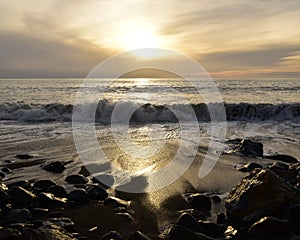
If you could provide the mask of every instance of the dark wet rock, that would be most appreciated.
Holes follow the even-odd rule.
[[[201,211],[210,211],[211,209],[211,199],[207,196],[203,194],[197,193],[196,193],[188,196],[187,199],[188,203],[194,208]]]
[[[77,189],[73,191],[69,194],[68,200],[73,201],[77,203],[87,203],[89,200],[87,192],[83,189]]]
[[[290,166],[284,163],[278,162],[276,162],[269,167],[269,168],[274,172],[280,177],[289,183],[293,185],[295,185],[297,181],[297,170],[289,167]]]
[[[217,213],[217,223],[219,224],[223,224],[226,217],[224,213]]]
[[[88,195],[91,200],[103,200],[108,197],[108,195],[106,191],[106,190],[101,187],[97,185],[92,185],[88,187],[87,190]]]
[[[259,142],[251,141],[252,140],[243,139],[233,150],[228,153],[239,153],[243,154],[247,156],[262,157],[263,157],[263,144]]]
[[[64,165],[59,161],[54,161],[56,162],[47,163],[43,165],[41,165],[42,169],[43,169],[49,172],[57,173],[61,173],[66,169]]]
[[[221,203],[222,199],[217,195],[213,195],[212,197],[211,195],[211,200],[215,203]]]
[[[46,192],[51,193],[56,197],[63,198],[67,198],[68,196],[68,195],[64,187],[63,186],[55,185],[50,187],[46,190]]]
[[[113,240],[111,239],[116,240],[124,240],[124,238],[121,234],[116,231],[112,231],[108,233],[102,236],[103,237],[99,239],[102,240]]]
[[[205,220],[207,219],[207,215],[201,211],[194,209],[187,209],[179,211],[180,214],[186,213],[190,214],[196,219],[198,220],[196,221],[201,220]]]
[[[4,228],[6,229],[1,229],[0,232],[0,240],[24,240],[24,238],[22,236],[21,232],[16,229],[10,228]]]
[[[33,189],[39,192],[45,191],[50,187],[56,185],[56,183],[51,180],[39,180],[35,182],[33,186]]]
[[[17,186],[21,187],[27,190],[31,190],[31,185],[29,181],[25,180],[22,180],[18,181],[11,183],[6,186],[9,188],[13,188],[11,187]]]
[[[0,170],[5,174],[8,174],[12,172],[11,169],[7,168],[9,167],[4,167]]]
[[[81,168],[79,172],[77,173],[81,175],[82,175],[86,177],[90,176],[91,174],[87,169],[85,166],[81,166]]]
[[[127,201],[114,197],[111,196],[109,197],[104,200],[104,204],[107,205],[113,206],[114,208],[125,207],[125,208],[129,206],[131,202]]]
[[[37,229],[36,232],[40,238],[37,239],[54,240],[76,240],[73,236],[73,235],[69,233],[65,230],[62,228],[58,227],[54,225],[45,225],[47,226],[42,226]]]
[[[261,169],[262,167],[263,166],[257,163],[252,162],[247,164],[246,164],[243,166],[239,168],[237,168],[238,171],[245,172],[250,172],[254,170],[256,168]]]
[[[58,198],[53,195],[54,194],[48,193],[40,193],[38,197],[38,201],[39,203],[42,208],[50,208],[48,209],[57,208],[63,208],[65,205],[67,201],[67,199],[65,198]]]
[[[3,204],[5,205],[1,206],[0,212],[0,216],[3,215],[4,215],[11,211],[12,209],[12,205],[10,204]]]
[[[170,230],[168,236],[169,234],[169,240],[181,240],[185,239],[192,240],[211,240],[216,239],[205,235],[205,234],[200,233],[196,233],[184,227],[176,225],[174,225]]]
[[[202,229],[202,233],[203,233],[211,237],[223,237],[224,233],[224,231],[223,227],[217,224],[211,222],[205,221],[199,221],[198,223],[199,225]]]
[[[20,154],[16,155],[16,158],[20,159],[25,160],[33,158],[33,155],[27,154]]]
[[[197,232],[203,232],[203,230],[200,225],[199,225],[197,220],[190,214],[186,213],[183,213],[179,218],[176,223],[179,226],[181,226],[186,228],[192,231]]]
[[[264,157],[269,159],[281,161],[287,163],[297,163],[299,162],[298,159],[295,158],[291,156],[282,154],[277,154],[279,155],[274,155],[266,156]]]
[[[228,226],[224,233],[224,235],[227,237],[224,239],[237,239],[236,236],[238,235],[238,231],[234,228],[232,226]]]
[[[256,239],[269,239],[274,237],[279,238],[277,237],[288,235],[286,234],[290,232],[290,227],[288,221],[272,217],[264,217],[255,223],[249,228],[248,232],[250,236]]]
[[[73,174],[75,175],[71,175],[67,177],[66,177],[65,181],[70,184],[84,184],[88,182],[88,180],[85,176],[78,174]]]
[[[18,206],[29,206],[36,198],[35,194],[32,193],[21,187],[18,187],[16,186],[9,189],[8,193],[11,198],[13,205]]]
[[[129,236],[128,240],[152,240],[146,236],[146,235],[139,231],[133,233]]]
[[[120,218],[127,220],[125,221],[134,222],[135,221],[131,214],[122,212],[119,212],[115,214],[117,216],[122,217]]]
[[[273,172],[271,170],[265,169],[260,170],[256,169],[247,176],[243,178],[239,185],[234,188],[230,193],[228,199],[226,200],[227,216],[238,224],[242,224],[246,222],[252,223],[264,216],[273,216],[280,217],[286,212],[285,210],[289,204],[300,203],[300,192],[295,188],[286,182]]]
[[[53,225],[64,228],[65,229],[69,231],[73,231],[74,229],[74,225],[75,225],[73,221],[69,218],[63,217],[59,217],[61,218],[51,218],[46,221],[43,222],[43,225]]]
[[[115,182],[114,177],[112,175],[108,174],[100,174],[96,175],[96,176],[92,178],[92,182],[94,183],[98,183],[102,186],[106,188],[110,188]]]
[[[47,217],[48,217],[49,211],[49,209],[41,208],[34,208],[30,210],[32,217],[33,218],[39,219],[43,219]]]
[[[0,181],[5,178],[5,174],[2,172],[0,172]]]
[[[11,211],[7,213],[3,220],[3,223],[6,225],[13,223],[24,223],[31,219],[31,214],[29,210],[27,209],[12,209]]]
[[[5,191],[0,188],[0,207],[11,202],[11,200],[9,196],[6,192],[7,191]]]
[[[298,235],[300,235],[300,204],[292,206],[289,210],[289,217],[288,217],[291,224],[294,232]]]

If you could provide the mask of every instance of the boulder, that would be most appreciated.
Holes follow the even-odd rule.
[[[88,182],[88,179],[84,176],[80,174],[73,174],[75,175],[70,175],[67,177],[66,177],[65,181],[70,184],[84,184]]]
[[[190,230],[194,232],[203,232],[203,230],[201,226],[200,226],[198,222],[191,214],[187,213],[183,213],[179,218],[176,223],[176,225],[181,226]]]
[[[33,155],[27,154],[18,154],[17,153],[16,158],[20,159],[25,160],[33,158]]]
[[[266,156],[264,157],[269,159],[281,161],[287,163],[297,163],[299,162],[298,159],[295,158],[289,155],[280,154],[276,154],[278,155],[274,155]]]
[[[238,171],[245,172],[250,172],[254,170],[256,168],[257,168],[261,169],[262,167],[263,166],[257,163],[252,162],[247,164],[246,164],[243,166],[239,168],[237,168]]]
[[[7,213],[3,219],[3,223],[6,225],[14,223],[24,223],[28,221],[31,217],[31,214],[29,210],[27,209],[12,209],[11,211]]]
[[[64,165],[59,161],[54,161],[56,162],[47,163],[43,165],[41,165],[41,168],[49,172],[57,173],[61,173],[66,169]]]
[[[262,157],[263,157],[263,144],[259,142],[251,141],[252,140],[243,139],[233,150],[228,153],[239,153],[243,154],[247,156]]]
[[[152,240],[149,238],[141,232],[139,231],[137,231],[133,233],[129,236],[128,240]]]
[[[248,232],[250,236],[254,239],[272,239],[276,237],[277,239],[281,239],[280,236],[285,236],[290,232],[290,228],[288,220],[284,220],[272,217],[263,217],[258,221],[253,224],[249,229]]]
[[[21,187],[18,187],[16,186],[9,189],[8,193],[11,198],[12,202],[15,206],[29,206],[36,198],[35,194],[32,193]]]
[[[48,193],[40,193],[38,197],[38,201],[39,203],[42,208],[50,208],[48,209],[57,208],[63,208],[65,205],[67,201],[67,199],[65,198],[58,198],[53,195],[54,194]]]
[[[250,174],[243,178],[239,185],[236,186],[230,193],[225,203],[226,204],[227,214],[228,218],[240,224],[249,222],[252,223],[264,216],[271,216],[280,217],[286,213],[285,209],[291,204],[296,203],[300,203],[300,192],[295,188],[286,182],[273,172],[267,169],[256,169],[250,173]]]
[[[15,186],[18,186],[23,188],[27,190],[31,190],[31,183],[30,185],[29,181],[25,180],[21,180],[19,181],[13,182],[9,184],[6,185],[8,186],[6,187],[11,188]]]
[[[124,238],[121,234],[116,231],[111,231],[106,234],[102,236],[103,237],[99,239],[101,240],[124,240]]]
[[[188,196],[187,199],[188,203],[194,208],[201,211],[210,211],[211,209],[211,201],[210,197],[207,196],[203,194],[197,193],[196,193]]]

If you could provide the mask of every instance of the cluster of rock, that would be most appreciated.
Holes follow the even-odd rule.
[[[77,232],[74,222],[69,218],[62,216],[65,209],[72,209],[75,207],[94,202],[112,207],[124,209],[122,213],[115,212],[118,214],[122,214],[133,221],[132,216],[124,210],[128,204],[128,202],[109,195],[104,187],[97,183],[90,183],[88,178],[80,174],[71,175],[66,177],[65,182],[74,186],[74,190],[68,193],[63,186],[57,185],[53,180],[39,180],[32,183],[25,181],[19,181],[6,185],[1,179],[11,172],[8,168],[3,168],[0,172],[0,240],[19,240],[23,239],[34,240],[62,240],[87,239],[86,237]],[[96,238],[101,240],[112,239],[125,239],[122,235],[114,230]],[[129,237],[130,240],[144,239],[149,240],[141,231],[135,231]],[[51,164],[52,167],[58,163]]]

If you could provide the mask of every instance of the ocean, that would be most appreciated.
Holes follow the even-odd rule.
[[[72,132],[72,113],[77,92],[80,90],[87,93],[84,99],[87,109],[97,97],[97,110],[95,114],[95,126],[99,144],[109,158],[113,161],[117,161],[123,169],[142,174],[165,164],[160,162],[162,153],[150,147],[138,149],[142,146],[152,146],[151,142],[158,143],[153,145],[155,149],[164,142],[179,141],[182,135],[177,117],[167,108],[163,107],[165,103],[176,108],[184,120],[186,133],[191,136],[198,134],[200,138],[200,146],[207,147],[210,141],[219,142],[218,136],[212,136],[207,105],[212,104],[225,104],[227,124],[226,139],[245,138],[255,139],[263,143],[265,155],[278,153],[289,154],[300,159],[300,83],[299,79],[213,79],[216,85],[224,103],[204,102],[205,96],[217,94],[208,81],[199,79],[202,95],[194,88],[181,79],[126,78],[115,80],[111,85],[107,79],[95,79],[92,87],[81,88],[82,79],[0,79],[0,164],[16,168],[13,175],[8,177],[7,182],[19,179],[35,180],[49,177],[53,178],[58,182],[63,182],[64,176],[80,169],[80,157],[74,143]],[[140,106],[130,119],[129,127],[120,123],[115,129],[113,135],[110,124],[111,116],[116,103],[122,103],[121,108],[125,115],[136,103]],[[68,165],[67,171],[62,175],[55,175],[40,170],[41,163],[54,160],[63,161]],[[23,153],[31,154],[34,158],[24,167],[18,168],[19,159],[15,155]],[[189,104],[195,112],[197,119],[196,128],[186,111]],[[97,174],[110,174],[106,168],[99,168]],[[157,153],[160,157],[144,160],[142,156],[155,156]],[[170,158],[168,151],[164,150],[164,159]],[[135,155],[132,159],[128,161],[128,155]],[[225,150],[215,148],[216,152]],[[170,92],[170,87],[175,90]],[[118,140],[113,139],[118,135]],[[123,149],[117,146],[122,145]]]

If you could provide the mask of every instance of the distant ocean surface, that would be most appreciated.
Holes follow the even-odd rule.
[[[95,83],[92,88],[87,87],[82,91],[86,91],[86,104],[89,104],[89,100],[99,95],[98,121],[104,123],[109,122],[109,115],[117,101],[124,101],[125,95],[124,111],[126,111],[126,106],[138,102],[148,104],[145,109],[140,109],[138,115],[138,121],[145,122],[160,121],[172,122],[174,118],[173,114],[168,114],[167,110],[157,107],[166,104],[176,105],[184,111],[185,107],[178,97],[179,93],[193,106],[199,121],[208,119],[206,107],[200,94],[192,86],[188,86],[185,81],[178,79],[165,79],[131,78],[129,79],[118,79],[110,85],[107,79],[94,79]],[[300,79],[215,79],[214,81],[224,101],[228,121],[270,120],[283,121],[287,120],[296,121],[300,120]],[[72,120],[72,112],[74,100],[83,80],[79,79],[1,79],[0,84],[0,120],[27,121],[54,121],[67,122]],[[212,89],[210,83],[205,80],[197,80],[200,84],[203,96],[216,94]],[[157,100],[148,100],[148,94],[157,95]],[[171,86],[176,92],[170,90],[161,86]],[[149,109],[155,113],[155,117],[149,115]]]

